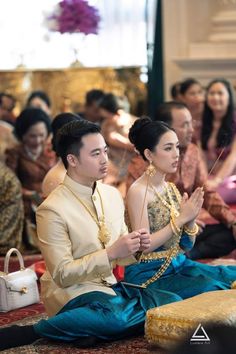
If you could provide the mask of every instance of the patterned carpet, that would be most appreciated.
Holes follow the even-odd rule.
[[[145,354],[147,353],[166,354],[166,352],[160,349],[150,347],[143,336],[137,337],[125,340],[100,344],[92,348],[86,349],[81,349],[77,348],[71,344],[52,342],[42,339],[35,342],[34,344],[2,351],[2,353],[17,353],[34,354],[38,353],[45,354],[78,354],[76,353],[87,354],[93,353],[102,354]],[[21,325],[26,325],[36,323],[41,319],[46,317],[45,310],[43,304],[39,303],[19,309],[11,311],[7,313],[0,313],[0,328],[14,324]],[[42,255],[24,255],[24,259],[25,267],[29,267],[36,262],[39,263],[42,259]],[[10,264],[10,273],[19,269],[18,259],[15,257],[11,257]],[[0,257],[0,271],[3,271],[4,257]]]
[[[44,339],[38,340],[31,345],[24,346],[17,348],[9,349],[1,352],[8,354],[14,353],[14,354],[18,353],[33,354],[37,353],[46,354],[66,354],[64,353],[71,354],[77,353],[86,354],[94,353],[101,354],[155,354],[168,354],[164,350],[154,347],[149,346],[147,342],[143,336],[135,337],[130,339],[108,343],[100,344],[92,348],[85,349],[81,349],[77,348],[71,344],[67,344],[54,342],[50,342]],[[38,321],[42,318],[46,318],[46,313],[41,313],[43,314],[32,315],[19,321],[15,321],[14,324],[23,325],[36,323]]]
[[[49,354],[65,354],[63,353],[72,354],[76,353],[87,354],[93,353],[102,354],[144,354],[146,353],[167,354],[166,351],[159,348],[154,348],[149,345],[143,336],[139,336],[126,340],[102,344],[101,343],[95,347],[88,349],[79,349],[71,344],[67,344],[54,342],[50,342],[44,339],[36,341],[33,345],[2,351],[2,353],[25,353],[29,354],[34,353]],[[4,327],[13,324],[23,325],[35,323],[42,318],[46,318],[44,307],[42,303],[40,303],[6,313],[0,313],[0,327]],[[231,254],[215,260],[209,259],[200,260],[200,262],[206,263],[214,265],[220,264],[229,265],[236,265],[236,249]],[[37,263],[40,264],[42,260],[42,255],[24,255],[25,268]],[[10,272],[15,271],[19,269],[18,261],[16,257],[11,257],[10,266]],[[0,271],[3,271],[4,257],[0,257]],[[39,273],[41,272],[41,268],[39,268]]]

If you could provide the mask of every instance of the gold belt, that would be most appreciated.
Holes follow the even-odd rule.
[[[173,251],[173,249],[169,249],[165,251],[153,252],[151,252],[147,254],[142,254],[141,259],[140,257],[140,262],[149,262],[160,259],[166,258],[170,256],[170,255]],[[177,249],[177,255],[181,250],[180,248],[178,244]]]

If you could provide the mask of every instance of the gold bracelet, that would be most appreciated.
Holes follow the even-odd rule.
[[[193,228],[191,228],[191,229],[186,226],[184,226],[184,230],[189,236],[193,236],[197,235],[197,234],[199,230],[199,228],[197,224],[195,222]]]
[[[172,219],[170,219],[170,225],[174,235],[178,236],[179,238],[182,232],[183,231],[178,228],[177,227],[175,223],[174,223]]]
[[[172,219],[170,219],[170,224],[172,231],[174,235],[176,234],[176,230],[172,221]]]
[[[179,234],[182,232],[181,228],[179,228],[176,224],[175,218],[173,217],[171,217],[171,222],[173,225],[178,235]]]

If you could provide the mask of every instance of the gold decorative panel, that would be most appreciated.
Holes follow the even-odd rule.
[[[132,113],[139,115],[146,113],[146,85],[140,81],[140,68],[136,67],[113,69],[115,68],[87,68],[72,68],[59,70],[26,70],[22,69],[13,71],[0,71],[0,92],[7,92],[15,96],[17,100],[17,105],[18,111],[22,109],[30,92],[40,89],[46,92],[49,96],[52,102],[52,112],[53,116],[61,112],[70,111],[77,112],[83,110],[84,99],[86,92],[94,88],[120,95],[126,95],[130,103]]]

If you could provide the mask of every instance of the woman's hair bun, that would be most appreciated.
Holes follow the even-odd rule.
[[[148,117],[142,117],[138,119],[137,119],[132,126],[129,131],[129,138],[130,142],[136,146],[136,142],[138,138],[142,132],[144,127],[150,124],[153,121]]]

